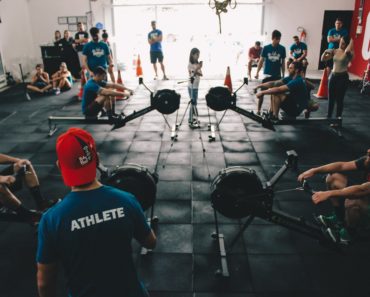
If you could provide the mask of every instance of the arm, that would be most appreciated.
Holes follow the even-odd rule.
[[[256,86],[255,89],[256,91],[259,87],[260,88],[266,89],[271,88],[275,85],[276,81],[268,81],[270,82],[263,83]],[[283,83],[282,80],[277,80],[280,81]]]
[[[42,79],[45,83],[49,84],[50,80],[49,78],[49,74],[45,72],[44,71],[42,78]]]
[[[321,61],[323,61],[324,62],[329,60],[333,58],[334,54],[334,50],[330,49],[328,49],[324,51],[321,57]]]
[[[282,73],[282,77],[286,76],[285,75],[285,59],[286,58],[282,59],[281,69]]]
[[[112,89],[102,88],[101,87],[98,93],[99,94],[106,96],[122,96],[126,97],[123,99],[128,99],[128,94],[124,92],[116,91]],[[123,86],[119,85],[118,84],[119,88],[123,88],[121,87]],[[116,85],[117,87],[117,84],[113,84],[111,85]],[[108,87],[108,84],[107,85]]]
[[[157,240],[155,235],[153,231],[151,230],[147,237],[142,241],[144,242],[140,242],[142,246],[148,249],[154,249],[156,246],[156,242]]]
[[[89,69],[87,61],[87,57],[86,55],[82,55],[82,60],[83,64],[82,62],[84,68],[91,74],[93,73],[91,69]]]
[[[298,181],[302,182],[303,180],[311,177],[319,173],[331,173],[335,172],[352,171],[357,169],[357,167],[355,161],[352,161],[348,162],[336,162],[310,169],[304,172],[298,176]]]
[[[37,272],[37,283],[39,295],[41,297],[55,297],[56,295],[57,272],[57,263],[45,264],[38,263],[37,266],[38,271]]]
[[[263,65],[264,61],[264,57],[261,56],[259,61],[258,64],[256,74],[257,79],[259,74],[259,73]]]
[[[2,154],[0,154],[0,164],[11,164],[16,163],[21,160],[19,158],[15,158],[8,155]]]
[[[370,182],[368,182],[360,185],[356,185],[348,187],[338,190],[331,190],[327,191],[317,192],[312,196],[312,199],[315,204],[317,204],[330,198],[339,198],[356,199],[370,195]]]
[[[302,61],[305,57],[306,59],[307,54],[307,50],[303,50],[303,53],[300,58],[297,59],[297,61]]]
[[[33,84],[37,81],[38,75],[36,74],[32,77],[31,82],[31,84]]]
[[[345,53],[348,55],[353,55],[354,47],[353,43],[353,39],[351,39],[345,50]]]
[[[264,90],[258,93],[257,96],[258,97],[262,95],[273,94],[283,93],[289,91],[289,87],[288,89],[287,85],[283,85],[278,87],[273,87],[266,90]]]

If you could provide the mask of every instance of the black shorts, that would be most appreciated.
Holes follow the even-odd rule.
[[[86,109],[84,114],[85,114],[86,117],[97,117],[97,116],[102,109],[102,105],[95,101],[93,101]]]
[[[302,111],[298,109],[295,98],[288,94],[287,97],[282,103],[280,107],[283,110],[290,116],[293,117],[297,117]]]
[[[262,81],[262,83],[264,83],[272,81],[281,80],[281,77],[268,76],[270,77],[265,77]]]
[[[150,59],[152,64],[155,64],[157,61],[158,59],[158,62],[162,63],[163,61],[163,53],[161,52],[157,52],[151,51],[150,54]]]
[[[302,66],[304,71],[305,70],[306,70],[308,63],[307,59],[305,58],[301,60]],[[286,64],[290,65],[293,61],[292,57],[291,59],[290,57],[288,60],[288,63]],[[307,63],[304,65],[303,62]]]
[[[22,179],[20,178],[16,178],[16,181],[10,186],[9,187],[10,191],[14,192],[19,190],[22,189]],[[14,173],[14,169],[13,165],[9,165],[9,166],[5,168],[1,171],[0,170],[0,175],[2,176],[6,176],[13,175]]]
[[[38,88],[38,89],[42,89],[48,85],[46,82],[38,81],[36,82],[32,85]]]

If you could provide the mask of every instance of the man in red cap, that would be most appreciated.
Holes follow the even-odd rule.
[[[131,242],[133,237],[145,247],[151,249],[156,246],[156,237],[147,222],[140,205],[133,195],[114,188],[103,185],[96,179],[96,170],[99,161],[94,140],[88,132],[78,128],[71,128],[58,138],[56,146],[58,160],[57,164],[61,172],[65,184],[73,190],[58,204],[44,214],[39,224],[37,257],[38,269],[37,278],[40,297],[56,296],[57,263],[61,262],[64,268],[68,285],[69,296],[108,296],[147,297],[148,293],[138,278],[131,254]]]

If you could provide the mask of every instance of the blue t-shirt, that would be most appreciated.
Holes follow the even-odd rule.
[[[156,42],[150,45],[150,51],[153,52],[162,52],[162,49],[161,42]],[[162,31],[161,31],[157,29],[148,33],[148,39],[152,39],[162,35]]]
[[[348,36],[348,32],[347,29],[343,28],[342,27],[339,31],[335,28],[328,30],[328,37],[331,36],[336,38]],[[328,48],[331,49],[337,49],[339,46],[339,42],[331,42],[328,44]]]
[[[106,296],[148,297],[147,292],[138,278],[132,257],[131,242],[133,238],[142,241],[146,239],[151,230],[142,211],[141,207],[134,196],[126,192],[107,186],[103,186],[95,190],[76,192],[71,192],[59,203],[43,214],[38,230],[38,239],[37,262],[44,264],[54,263],[58,261],[62,263],[66,277],[70,297],[79,296],[97,297]]]
[[[88,66],[89,67],[91,71],[93,71],[99,66],[104,67],[102,68],[107,69],[108,65],[108,59],[110,52],[108,45],[102,41],[96,42],[91,41],[84,45],[82,53],[87,56],[87,60]]]
[[[290,78],[290,82],[288,78],[284,78],[283,82],[285,80],[289,82],[285,85],[288,87],[290,93],[289,98],[294,99],[297,109],[297,110],[300,114],[304,109],[306,109],[308,105],[309,99],[307,88],[305,82],[301,76],[297,76],[296,78]]]
[[[106,86],[107,82],[105,81],[98,82],[93,79],[89,79],[85,85],[84,88],[82,98],[82,111],[84,115],[85,113],[87,108],[95,99],[98,95],[100,88]]]
[[[285,47],[279,44],[279,45],[275,47],[274,48],[272,44],[269,44],[263,48],[261,56],[265,59],[264,68],[264,74],[267,74],[277,78],[281,77],[281,66],[283,62],[283,61],[286,57],[286,52]]]
[[[303,54],[303,51],[306,50],[307,50],[307,45],[305,43],[301,42],[300,42],[297,44],[295,43],[291,45],[290,50],[292,53],[294,58],[296,59],[300,58]]]

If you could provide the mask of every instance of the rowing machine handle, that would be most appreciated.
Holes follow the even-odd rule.
[[[307,180],[305,178],[302,182],[302,186],[303,190],[307,192],[312,195],[315,193],[315,192],[309,184]]]

